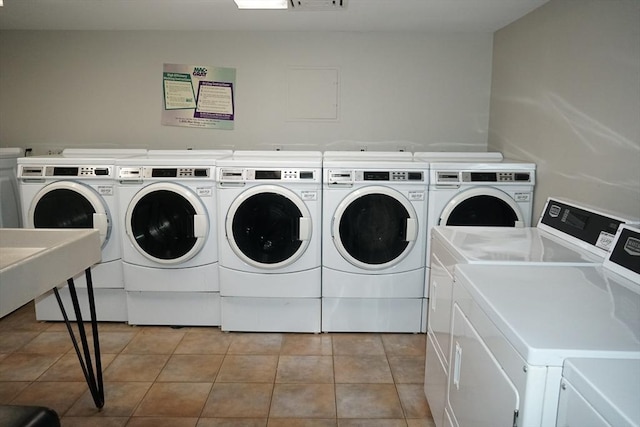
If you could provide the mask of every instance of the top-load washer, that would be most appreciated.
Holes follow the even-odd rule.
[[[198,325],[220,325],[220,317],[216,216],[215,161],[232,154],[227,150],[150,150],[147,156],[118,160],[116,164],[118,184],[119,211],[122,222],[122,256],[129,324]]]
[[[220,283],[222,307],[222,329],[240,331],[320,332],[321,279],[322,156],[320,152],[286,151],[236,151],[232,157],[218,162],[218,213],[219,217]]]
[[[563,372],[567,359],[626,359],[640,362],[640,229],[622,225],[614,246],[604,264],[599,266],[482,265],[460,264],[455,267],[456,283],[453,300],[450,354],[451,362],[448,374],[445,419],[454,426],[556,426],[558,421],[558,408],[562,392]],[[603,363],[600,369],[605,369],[608,363]]]
[[[456,264],[550,266],[590,266],[601,265],[611,248],[619,225],[637,222],[635,218],[625,218],[617,214],[604,212],[559,199],[549,198],[536,227],[518,228],[486,227],[450,227],[440,226],[432,228],[431,263],[428,308],[424,320],[428,322],[426,358],[429,373],[425,375],[425,392],[437,425],[441,425],[444,414],[446,387],[446,378],[450,363],[449,356],[451,316],[454,281],[454,268]]]
[[[427,202],[428,164],[414,160],[410,152],[324,152],[323,165],[323,195],[322,298],[322,327],[323,331],[420,332],[424,279]]]
[[[0,228],[22,228],[22,223],[21,210],[17,178],[17,159],[24,156],[24,151],[20,148],[0,148]]]
[[[127,321],[127,316],[121,258],[120,237],[121,232],[115,186],[115,163],[117,159],[145,155],[145,149],[65,149],[60,156],[33,156],[18,159],[18,175],[24,228],[95,228],[99,230],[102,247],[102,262],[92,267],[92,273],[97,321]],[[51,292],[36,299],[36,319],[41,320],[63,320],[55,295]],[[73,278],[79,295],[87,293],[85,275]],[[69,290],[65,285],[59,292],[67,307],[70,302]],[[80,297],[83,316],[89,317],[88,299]],[[73,311],[68,310],[70,318],[74,317]]]
[[[563,366],[562,378],[556,426],[561,427],[578,426],[601,427],[640,427],[640,405],[638,405],[638,396],[640,396],[640,360],[628,359],[603,359],[584,358],[580,359],[567,359]]]

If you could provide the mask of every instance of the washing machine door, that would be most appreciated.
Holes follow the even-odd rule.
[[[438,225],[459,226],[490,226],[513,227],[522,227],[526,224],[521,210],[511,196],[500,190],[490,187],[478,187],[469,189],[458,194],[448,202],[441,214]]]
[[[409,201],[399,192],[390,188],[381,186],[371,186],[358,189],[348,194],[340,203],[336,209],[332,221],[332,237],[337,250],[347,261],[356,266],[368,270],[377,270],[390,267],[398,263],[405,258],[412,248],[418,235],[418,220],[415,210]]]
[[[293,263],[304,253],[308,246],[312,235],[312,220],[309,210],[301,198],[291,190],[273,185],[260,185],[249,189],[241,193],[231,204],[225,221],[226,237],[234,253],[246,263],[257,268],[272,269],[284,267]]]
[[[126,233],[134,247],[143,255],[152,261],[164,264],[180,264],[192,258],[199,253],[206,242],[210,226],[206,209],[199,197],[190,189],[178,184],[162,182],[148,185],[135,194],[128,206],[125,217]]]
[[[110,237],[112,221],[110,213],[102,197],[92,187],[73,181],[57,181],[45,186],[37,192],[31,203],[27,217],[27,227],[34,228],[93,228],[98,229],[102,246],[103,248]]]

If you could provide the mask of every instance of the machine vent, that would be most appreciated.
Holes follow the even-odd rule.
[[[306,11],[321,11],[342,10],[346,9],[347,0],[289,0],[291,10]]]

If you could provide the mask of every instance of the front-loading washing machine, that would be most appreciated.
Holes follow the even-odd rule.
[[[531,223],[536,164],[503,159],[500,153],[439,153],[416,152],[413,159],[429,162],[430,174],[428,200],[428,237],[432,227],[440,225],[466,226],[530,227]]]
[[[456,284],[454,288],[451,321],[450,363],[447,382],[445,417],[452,426],[463,427],[511,425],[524,426],[565,426],[557,416],[563,414],[562,400],[563,371],[568,359],[625,359],[640,362],[640,235],[639,229],[623,225],[618,233],[612,250],[603,264],[598,266],[500,265],[482,265],[460,264],[455,267]],[[626,423],[578,424],[574,425],[622,426]],[[632,372],[621,381],[631,381]],[[605,369],[608,364],[602,363],[599,369]],[[607,380],[615,381],[613,374]]]
[[[323,186],[322,331],[420,332],[424,279],[427,201],[428,164],[413,160],[411,153],[403,152],[325,152],[323,160]]]
[[[485,265],[511,265],[557,267],[576,266],[599,266],[604,262],[621,224],[632,224],[637,222],[637,218],[626,218],[621,215],[579,205],[574,202],[549,197],[536,227],[517,228],[437,226],[431,230],[431,266],[428,290],[429,294],[428,309],[425,313],[427,328],[425,391],[436,425],[443,426],[447,379],[447,373],[450,368],[450,334],[453,296],[455,285],[454,270],[456,265],[464,264]]]
[[[92,267],[92,282],[94,289],[97,321],[126,321],[127,317],[120,245],[120,226],[117,197],[115,193],[115,159],[145,155],[145,149],[65,149],[60,156],[32,156],[18,159],[18,176],[24,228],[95,228],[99,230],[102,244],[102,262]],[[35,307],[37,320],[63,320],[55,295],[50,292],[36,299]],[[81,296],[87,293],[85,275],[74,278],[83,315],[89,319],[88,299]],[[65,306],[70,307],[71,299],[67,285],[59,290]],[[73,312],[68,309],[70,318],[74,317]]]
[[[321,310],[321,268],[322,156],[321,152],[287,151],[236,151],[232,158],[224,159],[218,163],[220,270],[220,287],[222,306],[222,330],[242,331],[320,332]]]
[[[416,152],[413,159],[429,162],[430,174],[428,198],[426,264],[423,309],[427,312],[428,284],[430,272],[430,259],[431,229],[436,226],[488,226],[511,227],[529,227],[531,223],[535,182],[535,164],[502,159],[501,153],[440,153]]]
[[[120,202],[119,211],[122,222],[122,256],[129,324],[186,325],[220,325],[220,317],[216,215],[215,166],[217,160],[230,155],[230,150],[169,150],[165,151],[151,151],[144,157],[118,160],[116,164],[117,190]]]

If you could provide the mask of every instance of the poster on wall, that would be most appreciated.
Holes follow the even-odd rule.
[[[234,126],[234,112],[235,68],[227,68],[197,65],[171,64],[164,64],[163,73],[163,102],[162,125],[231,130]]]

